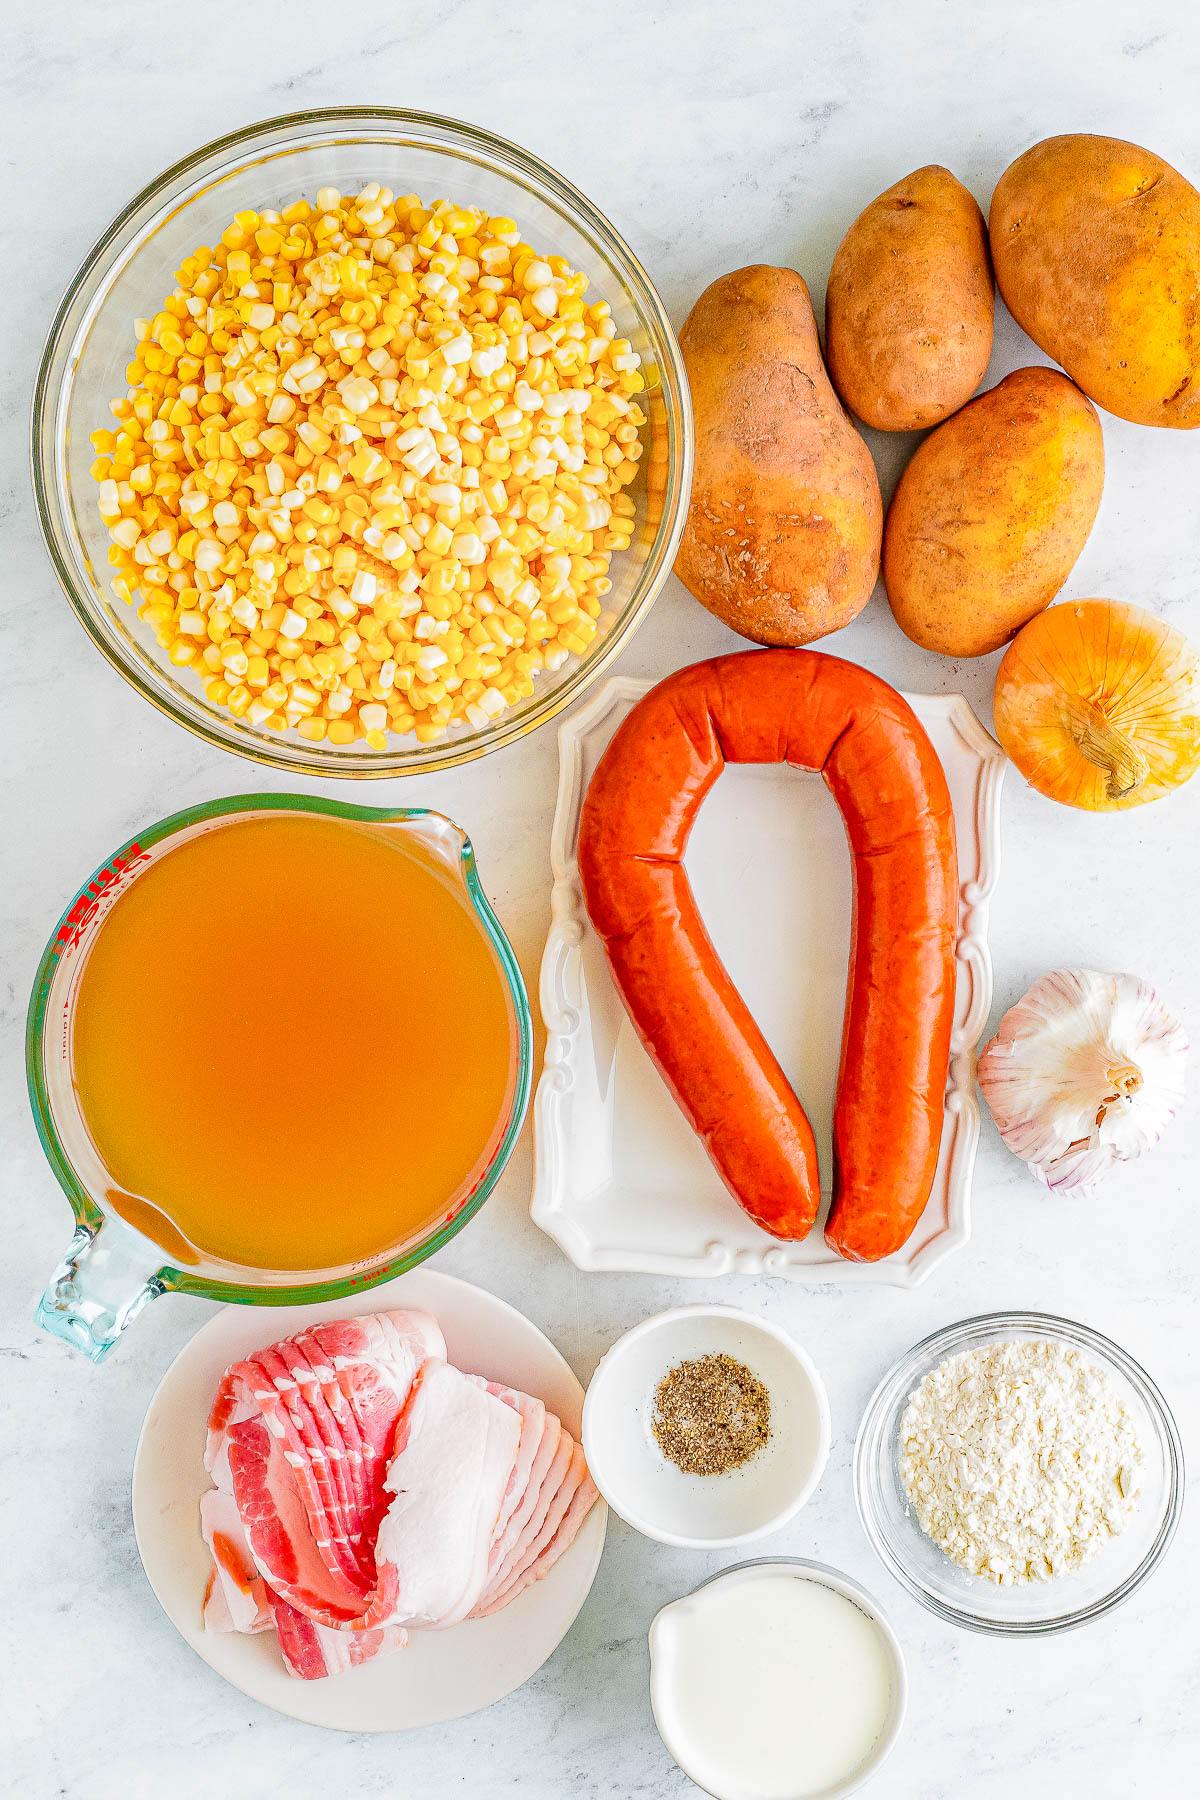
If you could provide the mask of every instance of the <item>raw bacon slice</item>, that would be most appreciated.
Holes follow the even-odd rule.
[[[527,1587],[541,1581],[574,1541],[584,1521],[599,1497],[598,1490],[587,1471],[580,1483],[552,1539],[537,1554],[521,1573],[511,1578],[508,1584],[498,1595],[481,1603],[473,1616],[484,1616],[503,1609]]]
[[[457,1612],[464,1618],[481,1595],[487,1578],[488,1554],[518,1451],[521,1432],[520,1413],[447,1363],[426,1362],[396,1431],[397,1449],[387,1475],[386,1487],[394,1496],[379,1528],[377,1556],[381,1579],[388,1568],[395,1572],[396,1590],[389,1622],[428,1626]]]
[[[297,1333],[292,1341],[297,1357],[302,1356],[319,1386],[325,1406],[345,1452],[343,1463],[349,1505],[353,1516],[365,1526],[374,1515],[373,1495],[367,1468],[369,1458],[357,1415],[350,1401],[339,1370],[314,1330]]]
[[[288,1344],[266,1348],[250,1359],[276,1391],[279,1405],[290,1424],[304,1456],[319,1498],[321,1545],[327,1549],[327,1559],[356,1591],[364,1584],[363,1572],[356,1558],[345,1501],[345,1479],[340,1466],[344,1459],[340,1439],[333,1443],[324,1436],[306,1394],[315,1392],[317,1385],[304,1365],[308,1389],[302,1387],[295,1372],[303,1367]]]
[[[362,1589],[346,1579],[331,1556],[328,1531],[310,1486],[311,1477],[303,1452],[287,1447],[283,1433],[271,1430],[266,1419],[259,1417],[236,1421],[228,1430],[228,1457],[231,1491],[241,1516],[254,1563],[272,1590],[303,1610],[320,1609],[324,1623],[356,1617],[363,1607]]]
[[[271,1628],[272,1618],[269,1589],[257,1570],[246,1540],[243,1524],[232,1495],[214,1487],[200,1497],[201,1530],[214,1562],[204,1598],[204,1622],[207,1630],[252,1633]]]
[[[511,1558],[485,1590],[478,1603],[483,1609],[492,1610],[504,1602],[502,1597],[517,1591],[516,1584],[550,1543],[565,1517],[578,1489],[587,1476],[586,1464],[582,1450],[568,1434],[564,1433],[563,1441],[569,1448],[567,1467],[562,1480],[547,1505],[540,1527],[520,1552]]]
[[[548,1411],[544,1414],[541,1437],[537,1445],[524,1493],[507,1522],[497,1533],[489,1553],[488,1588],[492,1584],[501,1567],[517,1544],[539,1504],[543,1486],[558,1453],[559,1447],[565,1434],[558,1418]]]
[[[381,1654],[389,1654],[407,1646],[408,1633],[400,1627],[384,1627],[364,1632],[343,1632],[316,1624],[275,1595],[273,1603],[274,1623],[284,1664],[289,1674],[300,1679],[311,1680],[345,1672]]]
[[[213,1467],[218,1483],[233,1495],[246,1528],[247,1541],[261,1574],[280,1592],[301,1580],[319,1601],[347,1617],[360,1605],[360,1584],[347,1576],[333,1541],[334,1528],[326,1513],[323,1484],[314,1467],[306,1445],[269,1376],[256,1361],[234,1366],[240,1404],[222,1436],[221,1456]]]
[[[480,1599],[485,1604],[505,1587],[512,1575],[525,1565],[531,1547],[540,1535],[548,1515],[563,1485],[569,1478],[575,1442],[559,1424],[559,1434],[554,1456],[525,1525],[497,1569],[491,1574]]]
[[[546,1411],[543,1403],[518,1391],[474,1375],[466,1378],[511,1408],[520,1419],[520,1436],[515,1458],[488,1549],[488,1561],[482,1585],[485,1590],[490,1576],[492,1551],[526,1492],[532,1467],[543,1436]],[[458,1606],[430,1623],[440,1629],[460,1623],[478,1602],[479,1590],[473,1586],[466,1589]]]
[[[517,1453],[493,1537],[493,1546],[499,1542],[510,1520],[524,1498],[530,1479],[534,1463],[545,1432],[546,1408],[541,1401],[500,1384],[485,1381],[482,1377],[472,1376],[473,1380],[517,1412],[521,1421],[521,1433]]]

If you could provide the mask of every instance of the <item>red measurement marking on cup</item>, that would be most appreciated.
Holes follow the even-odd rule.
[[[136,841],[130,844],[125,852],[114,856],[111,862],[97,873],[76,899],[59,929],[51,953],[60,956],[66,949],[77,947],[87,927],[98,913],[101,899],[113,897],[113,891],[137,865],[151,860],[149,855]]]

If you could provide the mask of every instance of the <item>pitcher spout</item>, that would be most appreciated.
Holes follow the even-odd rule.
[[[36,1311],[37,1325],[70,1344],[97,1364],[107,1356],[125,1327],[134,1320],[146,1304],[166,1290],[160,1250],[120,1224],[110,1220],[98,1227],[80,1224],[66,1254],[54,1272]]]

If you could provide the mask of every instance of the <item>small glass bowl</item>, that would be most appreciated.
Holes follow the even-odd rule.
[[[1178,1428],[1160,1391],[1137,1363],[1109,1339],[1083,1325],[1042,1313],[1002,1312],[978,1316],[947,1327],[922,1340],[895,1364],[873,1393],[865,1411],[854,1451],[855,1498],[864,1528],[880,1559],[906,1590],[940,1618],[964,1628],[998,1636],[1042,1636],[1071,1629],[1106,1614],[1130,1597],[1160,1563],[1178,1524],[1184,1492],[1184,1458]],[[955,1354],[1013,1340],[1048,1341],[1081,1352],[1114,1378],[1132,1418],[1144,1458],[1139,1498],[1125,1531],[1109,1540],[1085,1567],[1057,1578],[1004,1587],[958,1567],[922,1530],[904,1492],[899,1467],[900,1423],[911,1395],[930,1371]]]
[[[100,238],[67,290],[49,334],[36,385],[32,423],[33,482],[41,527],[56,573],[82,624],[107,660],[154,706],[215,746],[291,772],[319,776],[390,777],[460,764],[523,736],[577,698],[626,643],[669,574],[685,519],[691,476],[691,412],[681,354],[663,304],[631,248],[585,196],[533,155],[479,128],[427,114],[386,108],[328,108],[271,118],[216,140],[173,165],[133,199]],[[150,628],[109,591],[108,535],[98,512],[90,433],[113,425],[109,402],[125,395],[136,318],[157,312],[181,262],[200,244],[213,243],[239,210],[283,207],[330,184],[352,194],[373,179],[428,200],[443,197],[514,218],[527,240],[546,254],[560,254],[589,277],[589,298],[609,302],[618,331],[641,356],[648,387],[639,400],[648,416],[638,477],[628,491],[637,508],[633,541],[610,564],[611,588],[593,645],[555,671],[540,673],[532,695],[480,730],[461,723],[433,743],[394,738],[378,753],[359,741],[344,748],[258,727],[206,701],[198,678],[172,666]]]

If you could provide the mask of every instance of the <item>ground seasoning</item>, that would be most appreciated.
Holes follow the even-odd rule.
[[[750,1369],[724,1352],[678,1363],[657,1385],[652,1431],[665,1456],[685,1473],[703,1475],[722,1474],[743,1465],[764,1446],[770,1435],[770,1399],[766,1387]]]

